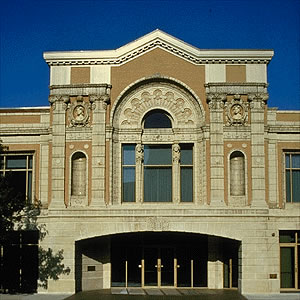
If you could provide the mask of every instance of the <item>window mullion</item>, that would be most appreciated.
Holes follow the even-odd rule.
[[[144,152],[143,145],[139,144],[137,144],[135,149],[136,169],[136,180],[135,178],[136,184],[136,202],[139,203],[143,202],[143,170]]]

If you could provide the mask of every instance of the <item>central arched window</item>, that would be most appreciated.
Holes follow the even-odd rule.
[[[164,111],[159,109],[151,110],[151,111],[145,115],[144,120],[144,127],[145,129],[150,128],[172,128],[172,123],[169,115]]]

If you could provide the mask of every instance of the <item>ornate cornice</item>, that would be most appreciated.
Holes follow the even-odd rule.
[[[267,50],[205,50],[196,48],[165,33],[159,30],[157,30],[129,44],[115,50],[103,51],[82,51],[60,52],[48,52],[44,53],[44,58],[49,66],[70,65],[120,65],[141,55],[156,48],[161,48],[194,64],[265,64],[269,63],[273,55],[273,50]]]

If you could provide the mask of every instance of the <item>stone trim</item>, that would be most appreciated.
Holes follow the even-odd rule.
[[[50,95],[65,95],[74,96],[83,95],[81,96],[97,94],[98,95],[110,94],[110,90],[112,86],[109,84],[71,84],[69,85],[53,85],[49,86],[50,91]]]
[[[207,95],[209,93],[218,93],[230,95],[241,94],[239,95],[246,94],[267,93],[267,89],[268,85],[267,83],[227,83],[224,82],[220,83],[209,83],[205,84],[206,91]]]

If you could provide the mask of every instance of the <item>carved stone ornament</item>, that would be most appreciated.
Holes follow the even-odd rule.
[[[160,217],[149,217],[147,220],[147,228],[148,228],[153,231],[165,231],[169,230],[170,225],[168,221]]]
[[[267,93],[252,93],[248,95],[249,102],[250,100],[250,108],[253,109],[264,109],[264,108],[269,97],[269,94]]]
[[[144,159],[144,150],[143,145],[139,144],[137,144],[136,147],[136,163],[142,163]]]
[[[226,125],[229,126],[242,126],[247,124],[248,120],[248,103],[246,103],[241,99],[240,95],[235,95],[231,102],[225,104],[226,112],[225,110],[226,118]]]
[[[173,161],[176,165],[177,164],[180,162],[180,148],[179,144],[174,144],[172,148],[173,152]]]
[[[224,101],[226,101],[226,94],[220,93],[208,93],[207,96],[207,102],[210,109],[223,109],[224,107]]]
[[[150,84],[134,91],[134,92],[125,98],[118,109],[120,127],[125,128],[134,128],[142,126],[142,119],[145,114],[152,109],[161,109],[167,111],[174,119],[174,126],[183,127],[195,127],[197,122],[197,117],[201,116],[201,112],[196,110],[191,99],[191,97],[181,90],[170,85],[164,84]]]
[[[78,96],[75,102],[69,104],[69,115],[70,127],[74,127],[76,126],[83,127],[88,125],[89,119],[89,112],[90,108],[88,103],[85,102],[81,96]]]

